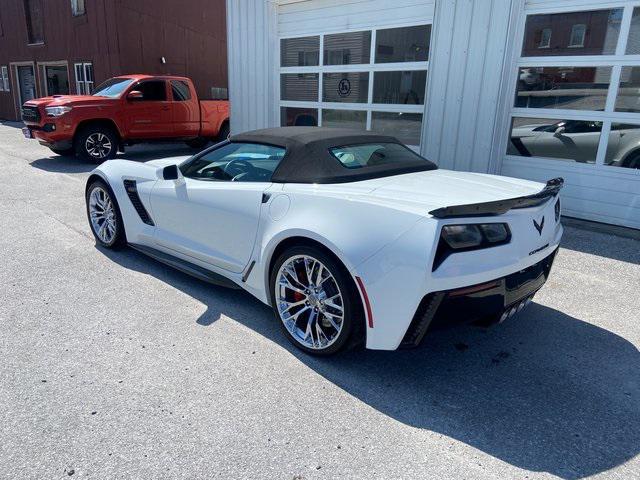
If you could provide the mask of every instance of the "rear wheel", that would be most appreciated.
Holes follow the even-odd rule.
[[[107,160],[115,158],[117,153],[119,140],[117,134],[110,128],[106,126],[96,125],[86,127],[81,130],[75,138],[74,147],[77,155],[85,160],[97,163],[101,163]]]
[[[222,125],[218,134],[218,141],[221,142],[227,140],[230,134],[230,130],[229,125],[230,124],[226,123]]]
[[[88,188],[86,192],[86,202],[87,214],[90,226],[97,243],[106,248],[116,249],[126,244],[126,240],[122,218],[119,208],[112,191],[106,183],[96,179]]]
[[[329,355],[356,344],[361,338],[361,326],[364,321],[359,296],[353,281],[346,268],[332,256],[313,246],[296,246],[288,249],[282,253],[274,263],[270,280],[271,300],[274,311],[286,336],[294,345],[308,353],[316,355]]]

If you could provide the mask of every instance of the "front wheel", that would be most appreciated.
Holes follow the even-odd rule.
[[[118,136],[112,129],[101,125],[89,126],[78,133],[74,143],[74,147],[77,155],[81,158],[96,163],[101,163],[105,161],[116,157],[118,146]]]
[[[98,244],[106,248],[115,249],[124,245],[126,240],[122,218],[116,199],[112,191],[106,183],[97,179],[88,188],[86,192],[86,203],[87,215],[92,232]]]
[[[335,259],[319,248],[308,246],[300,246],[287,249],[276,261],[273,267],[270,278],[271,302],[276,316],[287,338],[297,347],[308,353],[316,355],[330,355],[359,342],[364,319],[358,292],[352,279],[345,267]]]

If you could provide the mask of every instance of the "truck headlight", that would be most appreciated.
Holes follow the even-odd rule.
[[[453,253],[472,250],[487,248],[507,243],[511,240],[511,233],[507,223],[485,223],[481,224],[471,224],[443,225],[432,269],[434,272],[446,258]]]
[[[56,106],[52,107],[46,107],[45,110],[47,116],[54,117],[59,117],[72,110],[72,106]]]

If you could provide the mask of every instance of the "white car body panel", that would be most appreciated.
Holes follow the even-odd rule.
[[[517,272],[542,260],[558,247],[562,233],[562,225],[554,220],[554,200],[537,207],[511,210],[500,216],[446,219],[433,218],[428,212],[439,207],[501,200],[536,194],[545,184],[518,179],[482,174],[435,170],[340,184],[289,184],[238,182],[206,182],[190,179],[162,180],[162,167],[179,163],[182,157],[142,163],[119,160],[105,162],[93,171],[109,184],[118,200],[129,243],[152,247],[224,276],[265,303],[269,303],[269,267],[274,250],[283,241],[292,237],[305,237],[320,242],[340,259],[352,275],[362,279],[371,305],[373,326],[367,325],[366,347],[390,350],[398,348],[422,298],[428,293],[486,282]],[[509,223],[513,241],[504,245],[452,255],[433,273],[431,268],[442,224],[500,222]],[[156,224],[152,226],[143,223],[127,197],[123,184],[124,179],[136,180],[140,199]],[[534,229],[532,219],[539,221],[542,216],[547,219],[541,234]]]

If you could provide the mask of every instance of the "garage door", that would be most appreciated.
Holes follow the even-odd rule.
[[[279,100],[281,125],[312,125],[364,129],[393,134],[409,145],[420,148],[429,63],[429,52],[434,10],[434,1],[397,0],[392,3],[385,0],[353,1],[310,0],[278,6],[278,24],[280,69]]]
[[[640,228],[640,2],[570,2],[537,0],[528,2],[522,15],[518,35],[518,56],[512,70],[509,125],[505,132],[506,154],[501,170],[502,174],[540,180],[560,176],[565,178],[564,213],[570,216]]]

